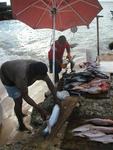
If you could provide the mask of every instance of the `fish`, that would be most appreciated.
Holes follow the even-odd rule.
[[[91,127],[96,130],[100,131],[107,134],[113,134],[113,127],[108,127],[96,126]]]
[[[64,84],[64,89],[72,89],[72,88],[80,85],[81,84],[83,83],[81,82],[70,82],[72,83]]]
[[[102,132],[106,134],[113,134],[113,127],[107,127],[101,126],[97,126],[90,124],[85,124],[87,125],[83,125],[72,130],[72,133],[76,132],[80,133],[78,132],[84,132],[90,130],[94,130]]]
[[[94,79],[94,77],[92,73],[88,72],[80,72],[78,73],[74,73],[69,75],[71,76],[67,75],[63,78],[65,78],[65,84],[71,83],[74,82],[83,82],[81,83],[92,81],[90,80]]]
[[[74,136],[77,136],[91,138],[101,137],[105,135],[106,135],[106,134],[100,131],[94,130],[95,129],[91,129],[89,130],[84,132],[78,133],[74,133]]]
[[[53,128],[52,126],[52,131],[50,135],[51,138],[55,136],[56,136],[56,135],[61,128],[65,123],[65,122],[71,114],[74,108],[77,107],[78,107],[79,103],[79,98],[74,96],[75,97],[71,96],[69,96],[65,98],[66,99],[62,101],[62,110],[61,110],[57,121],[55,125],[54,126]]]
[[[62,111],[59,105],[57,104],[54,105],[52,112],[48,121],[45,122],[47,122],[47,126],[43,129],[42,133],[44,137],[48,136],[49,135],[53,136],[57,134],[58,131],[69,116],[72,112],[74,108],[74,107],[78,107],[78,97],[66,96],[65,99],[60,99],[62,103]],[[62,91],[62,92],[59,93],[66,92],[68,91],[66,91]]]
[[[96,69],[92,68],[87,68],[87,70],[95,76],[101,78],[105,79],[109,79],[109,76],[106,74]]]
[[[113,120],[109,119],[104,119],[98,118],[95,118],[91,119],[85,120],[85,123],[91,123],[95,125],[108,126],[113,126]]]
[[[113,135],[111,134],[109,135],[105,135],[101,137],[95,137],[97,138],[94,137],[90,138],[91,141],[95,141],[104,143],[105,144],[113,143]]]
[[[85,124],[87,125],[82,125],[72,130],[72,134],[74,132],[84,132],[89,130],[94,126],[90,124]]]
[[[44,136],[50,134],[53,126],[54,126],[58,119],[60,112],[60,108],[58,104],[54,104],[56,105],[53,107],[52,113],[48,121],[47,122],[47,127],[43,130],[43,134]]]

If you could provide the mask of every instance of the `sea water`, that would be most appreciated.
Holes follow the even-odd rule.
[[[19,59],[34,59],[42,61],[48,64],[47,54],[51,44],[52,36],[52,30],[50,29],[37,29],[35,30],[33,29],[21,22],[16,20],[10,20],[6,21],[0,21],[0,64],[8,60]],[[94,54],[97,54],[97,32],[96,17],[91,23],[89,26],[89,30],[86,26],[78,26],[78,29],[76,33],[72,33],[70,29],[67,30],[62,32],[58,31],[56,31],[56,39],[61,35],[65,35],[70,44],[71,43],[77,43],[78,45],[74,48],[71,51],[77,56],[75,57],[80,57],[85,56],[86,49],[90,49]],[[109,43],[113,41],[113,21],[112,16],[109,10],[113,10],[113,2],[102,2],[101,4],[103,8],[103,10],[98,14],[104,16],[100,18],[99,19],[99,39],[100,53],[107,52]]]

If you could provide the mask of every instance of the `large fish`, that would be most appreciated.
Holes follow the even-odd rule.
[[[113,126],[113,120],[109,119],[105,119],[97,118],[92,118],[94,119],[89,119],[84,122],[87,123],[91,123],[95,125],[106,126]]]
[[[106,135],[106,134],[100,131],[99,131],[92,129],[90,130],[78,133],[74,133],[74,136],[77,136],[91,138],[101,137],[105,135]]]
[[[105,144],[113,143],[113,135],[111,133],[110,135],[106,135],[99,137],[94,138],[96,137],[94,137],[90,138],[90,140],[104,143]]]
[[[106,128],[105,126],[97,126],[97,124],[96,125],[92,125],[92,124],[86,124],[86,125],[82,125],[72,130],[72,133],[76,132],[76,133],[79,133],[79,132],[85,132],[90,130],[96,130],[96,131],[99,131],[105,133],[105,134],[113,134],[113,127],[110,127],[110,126],[109,127],[107,126]],[[106,125],[106,123],[103,124]],[[101,125],[99,124],[99,125]],[[99,123],[99,122],[98,122]]]
[[[58,104],[54,104],[56,105],[53,107],[52,113],[48,121],[47,122],[47,126],[43,131],[43,135],[46,136],[50,134],[52,135],[50,136],[54,136],[58,131],[69,116],[73,110],[75,106],[78,106],[78,97],[72,97],[68,95],[70,94],[66,91],[60,91],[58,92],[57,93],[57,97],[61,100],[62,106],[62,110],[60,110],[60,108]]]
[[[78,97],[67,96],[65,99],[65,100],[62,101],[62,109],[59,114],[55,124],[53,125],[51,129],[52,129],[51,132],[50,137],[54,137],[58,132],[64,124],[64,123],[68,118],[71,114],[74,108],[79,106],[78,99]]]
[[[113,134],[113,127],[108,127],[96,126],[91,127],[95,130],[100,131],[107,134]]]
[[[52,114],[51,115],[48,121],[47,122],[47,126],[43,131],[43,135],[45,136],[51,133],[51,129],[55,124],[57,122],[60,111],[60,108],[58,104],[56,104],[53,108]]]
[[[77,132],[77,133],[80,132],[84,132],[89,130],[94,126],[90,124],[85,124],[87,125],[82,125],[72,130],[72,133]]]

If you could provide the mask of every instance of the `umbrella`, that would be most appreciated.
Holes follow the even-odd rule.
[[[69,28],[71,28],[75,26],[88,25],[90,24],[95,17],[102,9],[102,8],[98,0],[11,0],[12,10],[14,18],[15,18],[25,23],[34,29],[38,29],[47,28],[53,29],[53,64],[55,64],[55,30],[63,31]],[[55,77],[55,65],[53,65],[53,73]]]

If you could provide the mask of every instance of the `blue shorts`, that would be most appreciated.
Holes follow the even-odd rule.
[[[16,99],[20,97],[21,95],[21,93],[19,89],[15,86],[10,86],[4,85],[6,89],[9,96],[9,97],[13,97],[11,98]]]

